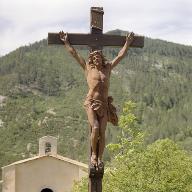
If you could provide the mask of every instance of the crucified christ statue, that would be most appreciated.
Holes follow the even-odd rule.
[[[97,167],[103,164],[102,160],[102,156],[104,151],[105,145],[105,133],[107,122],[111,122],[114,126],[118,124],[118,120],[115,107],[112,104],[113,99],[110,95],[109,97],[108,94],[110,79],[111,70],[120,62],[125,55],[130,45],[134,39],[134,33],[130,33],[126,36],[126,40],[124,45],[118,54],[116,58],[111,61],[107,61],[102,53],[102,50],[95,50],[90,52],[89,57],[87,63],[78,53],[70,43],[70,40],[66,32],[59,32],[60,38],[68,52],[73,56],[83,69],[85,73],[85,75],[89,89],[88,93],[85,100],[84,105],[87,115],[91,130],[91,146],[92,150],[91,159],[91,164],[96,167]],[[98,146],[98,153],[97,150],[97,144]]]

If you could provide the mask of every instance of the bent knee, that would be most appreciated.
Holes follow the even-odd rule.
[[[99,122],[96,120],[95,120],[92,127],[94,128],[92,129],[99,130]]]

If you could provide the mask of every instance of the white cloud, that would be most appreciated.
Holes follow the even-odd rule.
[[[135,0],[133,1],[121,0],[53,0],[0,0],[0,56],[22,45],[25,45],[47,37],[47,32],[56,32],[62,30],[70,32],[89,32],[89,24],[90,6],[103,6],[105,11],[104,18],[104,31],[112,30],[117,28],[130,31],[151,37],[164,39],[170,41],[192,45],[192,41],[190,32],[192,31],[192,0]]]

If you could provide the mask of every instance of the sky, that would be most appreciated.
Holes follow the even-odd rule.
[[[121,29],[127,31],[133,31],[134,33],[157,39],[159,39],[187,45],[192,45],[192,0],[0,0],[0,57],[12,51],[21,46],[28,45],[37,41],[47,38],[48,32],[58,32],[62,30],[65,32],[82,33],[89,33],[90,17],[90,7],[95,6],[104,7],[104,32],[115,29]]]

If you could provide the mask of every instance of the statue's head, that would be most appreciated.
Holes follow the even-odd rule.
[[[105,59],[103,55],[102,50],[97,50],[90,52],[89,59],[89,63],[92,64],[97,65],[101,65],[105,64],[106,59]]]

